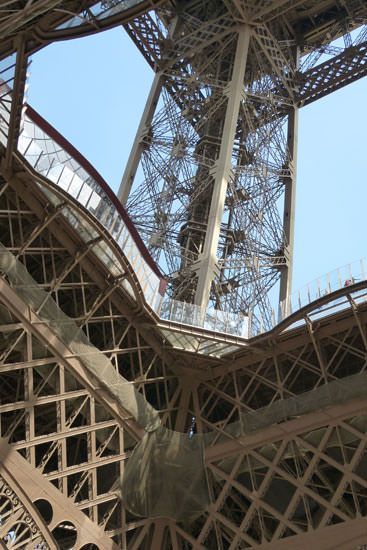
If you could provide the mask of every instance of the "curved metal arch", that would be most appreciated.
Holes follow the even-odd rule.
[[[151,268],[159,277],[164,278],[158,266],[150,254],[140,235],[125,209],[106,181],[91,163],[62,135],[36,111],[30,105],[26,105],[25,110],[25,115],[29,117],[31,121],[43,131],[74,159],[79,163],[82,168],[97,182],[101,189],[107,196],[114,206],[117,214],[121,216],[122,219],[127,226],[135,241],[142,255]],[[67,194],[68,198],[71,195]]]
[[[131,286],[134,291],[135,299],[136,303],[141,307],[145,304],[143,292],[139,281],[132,267],[125,254],[100,223],[97,219],[92,217],[84,207],[75,199],[70,195],[42,176],[35,171],[28,165],[26,165],[20,155],[16,155],[19,162],[30,176],[38,183],[39,187],[42,187],[53,193],[56,197],[60,198],[62,202],[70,208],[71,206],[80,219],[85,221],[97,231],[101,240],[108,248],[112,249],[114,254],[119,258],[119,262],[122,268],[122,275],[125,275]],[[121,287],[126,297],[130,296],[125,289]]]
[[[22,521],[28,526],[32,534],[31,541],[36,549],[39,543],[46,550],[58,547],[51,532],[62,522],[69,521],[75,528],[77,537],[75,546],[76,550],[89,543],[95,543],[101,548],[108,550],[117,550],[117,546],[103,531],[75,506],[73,502],[56,489],[43,475],[34,468],[14,449],[7,442],[4,438],[0,438],[0,455],[2,466],[0,480],[8,487],[6,490],[12,500],[19,501],[20,514],[13,514],[11,529],[17,524]],[[38,499],[44,499],[51,505],[53,514],[49,525],[47,525],[34,504]]]

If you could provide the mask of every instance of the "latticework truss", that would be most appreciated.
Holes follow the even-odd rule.
[[[278,286],[281,301],[285,300],[291,289],[297,124],[298,108],[365,74],[365,27],[366,9],[359,3],[334,7],[333,13],[306,2],[292,3],[273,2],[273,8],[242,2],[176,2],[134,20],[125,27],[157,74],[155,79],[121,186],[120,195],[150,250],[169,279],[171,295],[177,300],[222,310],[241,312],[248,316],[255,330],[258,323],[270,327],[271,310],[278,298],[271,290]],[[349,34],[359,27],[358,33]]]
[[[22,107],[28,53],[41,44],[31,34],[49,22],[50,40],[56,39],[53,16],[61,26],[72,16],[56,10],[51,2],[7,3],[15,9],[3,13],[0,26],[14,20],[25,33],[3,40],[17,55],[3,60],[0,93],[0,542],[1,548],[101,550],[198,550],[281,549],[361,550],[367,545],[367,375],[367,279],[362,265],[358,280],[351,272],[334,289],[330,284],[291,311],[285,303],[280,324],[249,339],[217,318],[213,325],[186,323],[183,306],[168,320],[161,308],[164,280],[122,207],[94,168],[32,109]],[[171,18],[181,3],[167,3],[161,12],[142,15],[129,24],[129,31],[158,71],[127,172],[146,176],[135,208],[138,222],[155,258],[171,275],[171,294],[179,300],[191,300],[200,264],[200,245],[206,242],[201,220],[208,209],[228,127],[234,130],[222,224],[218,235],[219,269],[211,289],[212,305],[255,312],[267,324],[267,291],[279,275],[287,295],[291,224],[286,215],[293,199],[296,109],[364,75],[366,54],[364,30],[353,31],[364,22],[365,6],[360,2],[253,2],[247,1],[189,2],[184,23]],[[101,14],[117,5],[116,19],[101,18],[111,25],[146,9],[146,2],[98,3]],[[279,20],[296,25],[305,38],[302,53]],[[232,70],[241,59],[238,43],[248,48],[244,75]],[[77,35],[87,30],[70,24],[65,32]],[[235,108],[231,91],[240,92],[238,114]],[[74,3],[73,16],[90,6]],[[81,20],[90,30],[91,12]],[[251,33],[238,31],[250,21]],[[236,240],[245,227],[248,239]],[[341,35],[345,43],[329,43]]]
[[[72,520],[74,514],[79,509],[117,541],[118,547],[125,547],[130,536],[126,529],[125,513],[121,510],[121,493],[119,484],[125,460],[142,434],[142,429],[121,406],[114,405],[102,380],[92,380],[77,355],[70,352],[70,343],[61,340],[37,310],[31,311],[23,295],[11,289],[8,284],[15,280],[1,279],[1,364],[2,380],[1,415],[2,437],[53,485],[73,501],[75,510],[71,510],[67,519],[73,523],[73,527],[59,527],[50,519],[53,534],[61,548],[69,548],[69,536],[81,544],[86,541]],[[175,393],[176,376],[168,372],[163,354],[161,338],[155,337],[140,318],[138,329],[135,319],[141,308],[125,289],[121,296],[121,281],[130,281],[130,288],[137,286],[129,267],[121,268],[115,280],[103,270],[96,279],[98,258],[93,252],[101,245],[102,236],[93,236],[91,224],[79,225],[79,230],[90,231],[90,242],[79,241],[75,230],[70,234],[65,218],[69,220],[78,213],[72,205],[63,200],[57,209],[38,192],[25,173],[18,171],[11,186],[3,180],[1,188],[1,239],[3,247],[22,263],[42,291],[51,296],[61,310],[81,327],[91,342],[106,353],[116,371],[124,372],[123,376],[140,390],[144,396],[168,414],[170,396]],[[24,294],[32,301],[35,290],[27,286]],[[99,528],[100,548],[108,548]],[[7,522],[7,530],[13,530],[12,523]]]
[[[326,548],[331,548],[335,537],[346,542],[341,548],[350,548],[352,533],[357,543],[365,541],[365,453],[364,420],[365,408],[366,322],[364,281],[323,298],[286,322],[302,326],[286,331],[282,325],[272,334],[258,337],[246,348],[238,341],[221,359],[204,355],[211,345],[207,343],[199,355],[163,345],[163,334],[172,330],[161,320],[159,329],[138,295],[134,298],[120,286],[125,276],[134,289],[138,284],[122,253],[113,248],[121,275],[112,280],[95,253],[106,238],[102,230],[87,243],[80,240],[81,231],[97,230],[99,225],[49,183],[17,164],[14,175],[1,186],[2,245],[27,271],[43,293],[51,295],[60,309],[82,329],[88,338],[159,413],[162,427],[184,434],[195,417],[194,436],[205,446],[204,469],[211,504],[189,523],[171,519],[133,518],[127,501],[121,500],[121,483],[126,461],[145,431],[102,382],[86,370],[83,355],[73,353],[60,338],[56,324],[47,322],[41,312],[31,308],[33,287],[14,286],[14,276],[6,275],[1,280],[1,360],[2,394],[0,412],[5,454],[3,464],[11,470],[14,460],[25,460],[30,466],[23,466],[27,499],[23,505],[39,529],[24,530],[18,516],[4,513],[4,537],[15,532],[18,539],[68,548],[71,543],[80,548],[91,541],[100,548],[107,548],[102,536],[110,536],[120,548],[215,548],[290,547],[294,544],[307,548],[315,530]],[[98,531],[84,533],[78,512],[86,515]],[[175,491],[175,483],[158,492],[163,500]],[[68,499],[68,514],[59,510],[61,494]],[[332,306],[337,309],[332,319],[319,311]],[[81,222],[76,231],[70,223],[73,213]],[[60,196],[60,205],[55,207],[51,192]],[[12,492],[20,492],[11,477],[9,482]],[[154,473],[147,477],[148,485],[155,482]],[[169,464],[160,465],[169,476]],[[190,450],[190,436],[183,435]]]

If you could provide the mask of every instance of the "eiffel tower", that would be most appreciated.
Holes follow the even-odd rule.
[[[298,121],[299,109],[367,75],[367,4],[361,0],[6,0],[0,10],[0,394],[0,545],[5,548],[103,550],[118,548],[133,550],[322,549],[360,550],[367,547],[367,377],[367,277],[363,260],[335,271],[300,292],[292,292],[292,276]],[[117,196],[82,154],[24,100],[29,59],[36,51],[54,42],[100,32],[121,24],[156,73]]]

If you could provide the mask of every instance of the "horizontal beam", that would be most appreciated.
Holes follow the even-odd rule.
[[[287,537],[277,541],[272,541],[257,546],[257,550],[308,550],[315,547],[319,550],[325,550],[336,549],[340,550],[363,549],[366,541],[367,523],[367,519],[364,517],[337,524],[328,526],[322,529],[318,529],[298,535]]]
[[[367,75],[367,40],[362,43],[348,48],[340,54],[327,61],[316,66],[300,75],[300,90],[296,100],[299,106],[305,106]]]
[[[357,398],[341,404],[303,415],[298,418],[284,422],[280,424],[275,424],[264,429],[235,438],[230,439],[230,435],[227,441],[215,444],[211,447],[207,447],[205,453],[205,459],[207,464],[220,461],[230,457],[236,456],[241,452],[245,452],[285,438],[292,438],[298,434],[317,429],[324,426],[337,423],[342,420],[351,416],[355,416],[366,413],[367,406],[365,398]]]
[[[98,4],[97,0],[73,0],[68,3],[68,9],[63,9],[65,3],[61,0],[39,0],[36,2],[28,3],[26,8],[10,9],[6,12],[4,8],[0,24],[0,35],[1,39],[0,50],[0,59],[9,56],[14,50],[14,32],[26,29],[25,37],[27,42],[26,51],[28,55],[55,41],[76,38],[102,31],[121,25],[126,24],[133,19],[142,16],[145,12],[158,7],[167,0],[143,0],[121,10],[113,11],[106,16],[100,17],[96,14],[92,15],[92,8]],[[80,23],[73,26],[61,25],[77,17],[80,13]]]

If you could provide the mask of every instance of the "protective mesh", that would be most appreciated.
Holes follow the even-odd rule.
[[[158,413],[134,387],[116,371],[113,365],[104,354],[91,344],[82,329],[60,309],[52,297],[39,287],[22,263],[0,243],[0,271],[4,273],[17,293],[37,314],[75,355],[98,382],[111,392],[117,401],[146,431],[144,438],[136,447],[127,464],[122,482],[122,494],[126,507],[133,513],[139,516],[159,517],[166,516],[180,520],[189,521],[204,511],[209,503],[209,498],[204,466],[203,436],[195,435],[190,439],[188,435],[168,430],[161,426]]]
[[[158,413],[135,388],[132,384],[118,373],[109,359],[90,342],[83,331],[74,321],[64,314],[51,296],[38,286],[23,264],[19,261],[0,243],[0,270],[5,273],[16,292],[37,314],[52,330],[81,362],[99,383],[112,394],[117,401],[145,430],[150,431],[155,429],[161,424]]]
[[[187,434],[176,432],[161,427],[153,432],[147,433],[135,449],[126,466],[122,487],[122,494],[127,508],[136,515],[144,517],[170,517],[177,520],[190,521],[203,512],[209,504],[209,498],[204,465],[204,439],[202,435],[194,435],[190,438]]]
[[[367,394],[367,375],[363,374],[355,374],[344,378],[335,380],[308,392],[282,400],[279,400],[264,408],[241,415],[240,428],[242,434],[249,433],[263,428],[273,424],[283,422],[317,410],[325,408],[332,405],[340,404],[352,398],[365,397]]]
[[[205,447],[233,438],[239,437],[275,424],[358,397],[365,397],[367,393],[367,374],[359,374],[336,380],[304,394],[275,402],[265,408],[241,415],[239,420],[226,426],[223,433],[218,437],[218,433],[195,434],[191,437],[162,427],[158,413],[132,385],[118,373],[105,355],[91,344],[84,333],[73,320],[65,315],[50,296],[39,287],[23,265],[0,242],[0,271],[4,273],[17,293],[58,336],[79,359],[92,376],[112,394],[117,401],[147,432],[128,460],[121,485],[123,498],[127,509],[136,515],[144,517],[168,517],[183,521],[190,521],[203,512],[209,505],[209,495],[204,463]],[[325,427],[310,433],[310,442],[315,445],[322,438]],[[231,471],[234,458],[222,460],[221,467],[224,471]],[[274,451],[272,445],[265,445],[261,453],[271,458]],[[356,419],[356,428],[363,432],[367,427],[364,419]],[[339,445],[330,439],[329,446]],[[255,462],[251,468],[257,468]]]

